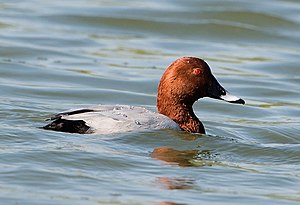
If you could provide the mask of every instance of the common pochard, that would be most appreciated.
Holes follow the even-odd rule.
[[[244,104],[246,101],[232,95],[220,85],[212,73],[209,66],[204,60],[194,57],[183,57],[173,62],[166,70],[162,76],[158,87],[157,104],[158,113],[153,112],[141,107],[128,106],[124,105],[99,105],[80,109],[72,110],[58,114],[50,118],[51,123],[43,127],[45,129],[65,132],[85,134],[109,134],[116,133],[139,130],[148,130],[169,128],[174,129],[183,130],[188,132],[205,134],[204,126],[194,113],[192,106],[198,99],[206,97],[223,100],[231,103]]]

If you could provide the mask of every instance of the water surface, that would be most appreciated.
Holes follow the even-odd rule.
[[[0,172],[0,192],[1,204],[221,204],[296,204],[300,202],[300,88],[299,56],[300,52],[300,2],[291,0],[272,0],[252,3],[247,1],[164,0],[156,1],[101,1],[91,0],[61,1],[49,0],[39,1],[31,0],[23,1],[0,1],[0,115],[1,119]],[[183,56],[197,56],[206,60],[220,83],[234,94],[246,100],[246,106],[235,105],[211,99],[202,99],[194,105],[195,112],[203,122],[207,131],[207,135],[192,134],[170,130],[123,133],[111,136],[105,135],[96,136],[71,134],[47,131],[37,128],[45,125],[44,119],[55,113],[75,107],[94,104],[125,104],[143,106],[155,111],[157,85],[164,70],[172,61]]]

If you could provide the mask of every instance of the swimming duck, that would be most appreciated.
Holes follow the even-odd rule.
[[[200,98],[208,97],[226,101],[230,103],[245,104],[244,100],[232,95],[220,85],[212,73],[208,64],[202,59],[194,57],[184,57],[174,61],[166,70],[162,76],[158,87],[157,104],[158,113],[153,112],[141,107],[137,107],[124,105],[100,105],[79,109],[71,110],[57,114],[50,118],[52,122],[43,127],[44,129],[65,132],[85,134],[108,134],[132,131],[137,130],[144,130],[163,129],[167,128],[187,131],[193,133],[200,133],[205,134],[205,128],[194,112],[192,106]]]

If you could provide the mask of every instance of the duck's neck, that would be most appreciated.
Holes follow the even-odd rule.
[[[157,102],[157,106],[158,112],[168,117],[177,123],[181,128],[182,129],[188,132],[197,133],[201,133],[205,134],[205,130],[203,125],[201,122],[194,113],[192,107],[193,103],[184,103],[173,100],[177,98],[172,97],[162,96],[158,95]]]

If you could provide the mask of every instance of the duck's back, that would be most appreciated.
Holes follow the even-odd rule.
[[[167,117],[158,113],[153,112],[141,107],[128,106],[124,105],[99,105],[97,106],[89,107],[81,109],[71,110],[66,112],[60,113],[51,118],[51,120],[55,120],[43,128],[47,129],[66,132],[86,134],[88,133],[101,134],[110,134],[130,131],[163,129],[168,128],[180,130],[180,128],[174,121]]]

